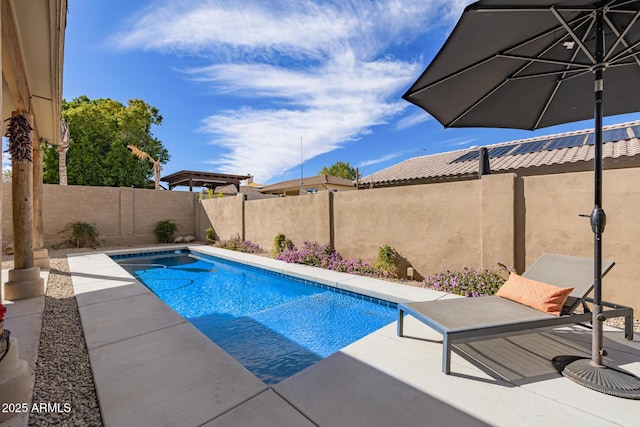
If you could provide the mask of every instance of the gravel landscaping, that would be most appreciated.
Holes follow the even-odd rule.
[[[31,413],[29,421],[29,426],[103,426],[89,359],[67,262],[66,254],[70,252],[87,252],[87,248],[73,249],[53,250],[49,252],[51,266],[43,315],[41,335],[35,372],[35,383],[33,395],[33,403],[69,403],[72,409],[68,412],[50,413]],[[2,267],[5,271],[13,268],[13,258],[5,256]],[[618,327],[623,327],[622,319],[612,319],[606,323]],[[634,329],[640,332],[640,318],[635,318]],[[405,285],[417,286],[421,283],[396,280]],[[116,248],[100,248],[101,251]]]

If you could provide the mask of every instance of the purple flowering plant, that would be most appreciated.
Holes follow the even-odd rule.
[[[237,251],[246,253],[257,254],[264,252],[258,244],[253,243],[250,241],[241,239],[239,235],[237,234],[226,240],[222,240],[214,244],[214,246],[219,247],[225,249]]]
[[[488,269],[472,269],[465,267],[460,271],[448,271],[432,275],[424,279],[421,285],[422,287],[451,293],[468,297],[475,297],[495,294],[497,291],[508,278],[510,272],[513,271],[513,267],[508,267],[498,261],[495,267]]]
[[[296,263],[323,268],[335,271],[373,277],[384,277],[386,273],[359,259],[345,259],[337,252],[330,248],[329,244],[322,245],[318,243],[309,241],[305,241],[302,248],[299,249],[292,245],[291,247],[277,254],[275,258],[290,263]]]

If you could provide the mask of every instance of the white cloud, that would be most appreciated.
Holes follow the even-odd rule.
[[[368,133],[372,126],[388,123],[408,105],[399,96],[417,75],[422,67],[415,58],[399,58],[390,47],[397,46],[436,25],[442,25],[442,17],[457,17],[463,6],[462,2],[411,0],[341,0],[284,2],[276,0],[194,0],[156,3],[135,17],[130,30],[117,35],[113,43],[122,49],[141,49],[176,54],[182,57],[193,55],[209,60],[211,65],[182,70],[189,79],[212,86],[214,93],[223,93],[245,100],[245,107],[215,111],[203,120],[202,131],[212,134],[211,143],[224,149],[224,153],[207,161],[223,172],[253,174],[257,181],[264,181],[300,164],[300,137],[303,141],[305,160],[336,149]],[[398,122],[398,128],[408,127],[429,117],[424,113],[422,118],[409,116]]]
[[[442,142],[442,145],[455,147],[466,146],[470,147],[471,146],[478,140],[474,138],[453,138],[455,139],[450,139]]]
[[[401,152],[397,153],[391,153],[375,159],[366,160],[359,163],[357,166],[359,168],[381,163],[401,156],[407,153],[405,152]]]
[[[432,119],[432,116],[424,111],[420,110],[410,114],[410,115],[406,116],[399,120],[396,124],[396,129],[400,130],[412,127],[422,122]]]

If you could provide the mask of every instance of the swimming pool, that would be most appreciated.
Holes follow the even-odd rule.
[[[326,286],[211,256],[188,251],[177,253],[157,253],[153,255],[113,256],[116,261],[136,277],[166,303],[268,385],[272,385],[294,374],[372,332],[396,320],[396,304],[339,290]]]

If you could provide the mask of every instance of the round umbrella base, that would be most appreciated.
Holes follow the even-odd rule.
[[[618,368],[603,366],[598,366],[591,363],[591,359],[587,358],[572,356],[558,356],[553,359],[553,363],[556,368],[562,375],[583,386],[603,393],[618,397],[637,400],[640,400],[640,379],[631,373]]]

